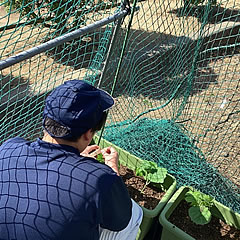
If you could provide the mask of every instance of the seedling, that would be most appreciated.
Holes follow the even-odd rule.
[[[96,160],[97,160],[101,163],[105,163],[105,161],[100,149],[98,149],[94,151],[89,154],[90,156],[96,158]]]
[[[189,204],[190,202],[191,207],[189,208],[188,213],[192,221],[197,224],[203,225],[209,223],[211,219],[211,215],[212,215],[210,210],[213,204],[213,199],[211,196],[207,195],[195,190],[190,190],[186,193],[185,198],[185,199]]]
[[[105,163],[105,161],[103,157],[102,153],[99,153],[96,157],[97,160],[101,163]]]
[[[141,193],[143,193],[147,185],[152,182],[153,183],[163,183],[166,177],[167,173],[167,169],[158,167],[156,163],[155,162],[147,161],[143,161],[136,169],[136,176],[142,176],[146,181],[146,182],[142,190],[141,189]]]

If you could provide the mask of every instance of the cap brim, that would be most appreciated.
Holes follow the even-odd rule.
[[[99,89],[101,97],[101,104],[103,111],[106,111],[111,108],[114,104],[114,100],[111,95],[104,91],[105,90]]]

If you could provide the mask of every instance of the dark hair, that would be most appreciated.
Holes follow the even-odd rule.
[[[92,127],[92,130],[93,132],[100,131],[105,124],[107,117],[107,113],[105,110],[105,113],[104,111],[101,119],[97,124],[96,126]]]
[[[62,135],[63,136],[64,136],[70,133],[70,130],[66,127],[60,124],[54,120],[48,117],[47,116],[44,120],[44,127],[46,131],[54,135],[55,136],[59,136],[60,139]],[[96,125],[91,128],[92,132],[95,132],[101,130],[105,123],[107,118],[107,112],[103,112],[103,115],[100,121]],[[81,135],[79,136],[64,137],[62,138],[72,142],[76,142],[81,136]]]

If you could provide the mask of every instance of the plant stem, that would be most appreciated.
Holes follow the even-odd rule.
[[[146,182],[144,186],[140,192],[142,194],[143,194],[146,187],[150,182],[147,178],[146,181]]]

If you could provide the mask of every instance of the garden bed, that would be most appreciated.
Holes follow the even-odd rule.
[[[188,214],[189,205],[184,199],[179,205],[173,212],[169,218],[169,221],[193,237],[197,240],[207,240],[205,239],[212,240],[239,240],[240,238],[240,230],[230,226],[214,216],[212,216],[212,218],[209,224],[203,225],[198,225],[192,222]]]
[[[126,167],[122,165],[121,164],[120,170],[120,174],[128,189],[129,194],[133,200],[139,204],[141,206],[146,208],[150,210],[152,210],[157,206],[159,202],[165,194],[165,192],[155,186],[154,186],[150,184],[146,187],[145,184],[147,182],[142,178],[144,177],[135,176],[134,172]],[[141,191],[144,187],[145,186],[145,188],[143,194]]]

